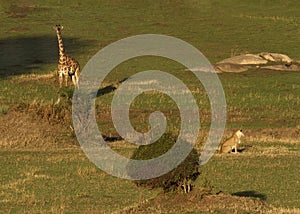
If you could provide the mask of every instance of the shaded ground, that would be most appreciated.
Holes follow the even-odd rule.
[[[0,77],[5,77],[15,75],[32,73],[33,71],[39,69],[46,64],[50,64],[54,63],[58,61],[58,48],[56,35],[53,29],[53,36],[44,36],[28,37],[8,38],[0,40]],[[64,37],[64,44],[66,47],[68,53],[79,52],[79,48],[80,49],[88,45],[88,42],[81,41],[75,38]]]

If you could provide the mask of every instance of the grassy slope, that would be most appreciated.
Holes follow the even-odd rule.
[[[100,49],[114,41],[132,35],[147,33],[165,34],[183,39],[198,48],[213,63],[242,51],[257,52],[265,51],[286,53],[293,58],[299,59],[300,55],[297,46],[300,42],[299,31],[300,18],[298,16],[300,3],[296,1],[238,1],[198,1],[194,0],[184,1],[84,1],[45,1],[41,2],[21,1],[1,1],[0,11],[1,25],[0,40],[0,93],[0,110],[4,112],[11,106],[23,102],[31,103],[35,99],[49,102],[56,97],[55,82],[20,81],[18,75],[35,73],[36,74],[49,73],[56,68],[57,53],[56,38],[52,26],[58,23],[65,25],[64,35],[68,53],[75,57],[83,65]],[[83,210],[90,205],[96,203],[94,209],[110,212],[154,196],[156,192],[137,189],[129,182],[110,177],[95,168],[76,150],[70,152],[71,159],[64,160],[65,152],[46,153],[40,152],[1,152],[1,163],[6,163],[1,170],[1,206],[7,210],[30,209],[37,211],[57,210],[64,209],[70,211]],[[220,78],[223,84],[228,104],[228,128],[298,127],[299,115],[296,108],[299,104],[299,73],[261,72],[255,71],[241,74],[221,74]],[[275,158],[267,156],[240,157],[240,164],[234,163],[236,159],[216,157],[204,167],[205,174],[215,187],[230,193],[246,191],[255,191],[266,196],[266,201],[279,206],[297,207],[300,203],[296,199],[300,193],[295,191],[299,183],[294,183],[299,170],[298,156],[283,155]],[[163,66],[159,59],[153,62],[137,62],[133,65],[128,64],[118,69],[106,79],[108,85],[129,76],[135,66],[140,70]],[[189,74],[182,74],[167,65],[166,68],[185,80],[192,89],[197,83],[190,80]],[[106,94],[99,99],[100,107],[106,109],[112,94]],[[288,168],[272,167],[279,162]],[[270,173],[261,166],[266,163]],[[258,175],[252,183],[254,170]],[[226,182],[218,179],[226,176]],[[299,151],[299,147],[295,145],[294,150]],[[131,199],[126,196],[130,191]],[[52,159],[58,159],[59,165]]]
[[[1,152],[1,162],[6,163],[1,169],[1,191],[0,196],[1,202],[0,206],[2,211],[8,211],[14,213],[18,211],[24,211],[37,213],[44,212],[69,212],[88,211],[105,213],[109,213],[140,202],[155,196],[157,191],[151,191],[144,189],[137,189],[132,182],[115,178],[108,175],[101,171],[86,159],[81,150],[78,149],[74,150],[69,150],[37,152],[28,151],[20,152]]]

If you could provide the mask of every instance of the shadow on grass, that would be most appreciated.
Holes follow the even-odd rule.
[[[114,91],[118,88],[117,87],[113,85],[108,85],[110,86],[107,86],[98,90],[97,95],[97,97],[99,97]]]
[[[113,84],[108,86],[107,86],[98,90],[97,95],[97,97],[99,97],[114,91],[117,89],[117,86]],[[122,83],[128,79],[129,78],[125,78],[122,80],[118,81],[117,85],[121,84]]]
[[[8,77],[10,76],[22,74],[28,74],[33,72],[33,70],[39,69],[45,65],[54,63],[58,61],[58,47],[57,40],[55,32],[53,32],[53,36],[22,37],[14,38],[8,38],[0,40],[0,78]],[[78,39],[74,38],[70,38],[66,37],[68,38],[64,38],[64,45],[65,45],[67,54],[77,53],[84,47],[91,45],[91,42],[82,41]]]
[[[262,200],[266,200],[267,199],[266,195],[259,193],[258,193],[255,191],[241,191],[243,192],[238,192],[231,194],[234,196],[247,197],[254,198],[258,198]]]
[[[238,148],[237,152],[238,151],[240,153],[244,152],[246,149],[247,148]]]

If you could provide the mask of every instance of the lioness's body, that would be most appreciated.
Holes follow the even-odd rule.
[[[232,152],[233,148],[235,152],[236,153],[237,153],[238,147],[238,143],[239,145],[241,141],[240,140],[242,136],[244,136],[244,134],[242,132],[242,130],[239,130],[235,132],[234,135],[227,140],[222,144],[220,152],[223,153],[228,153]]]

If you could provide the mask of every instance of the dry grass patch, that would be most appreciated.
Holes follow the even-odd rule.
[[[181,193],[177,194],[172,193],[162,194],[151,200],[142,202],[138,206],[130,207],[124,209],[124,213],[191,213],[189,212],[198,213],[262,213],[273,210],[272,206],[267,205],[267,204],[259,199],[254,199],[245,197],[241,197],[233,196],[222,193],[213,195],[204,190],[196,189],[188,194]]]
[[[33,104],[22,104],[12,108],[4,115],[0,115],[0,134],[1,132],[0,148],[7,149],[40,149],[69,147],[75,144],[75,138],[73,138],[73,131],[70,126],[71,122],[71,115],[70,110],[66,108],[47,104],[43,105],[36,102],[31,103]]]
[[[247,141],[254,142],[273,142],[282,143],[295,144],[299,144],[300,142],[300,129],[298,128],[265,128],[263,129],[255,129],[245,130],[245,138]]]
[[[98,171],[100,170],[95,167],[97,166],[91,165],[87,166],[79,166],[77,170],[77,172],[80,177],[84,177],[87,178],[94,175],[98,175],[100,171]],[[107,175],[103,173],[103,177],[107,176]]]
[[[49,82],[49,80],[53,80],[54,81],[57,77],[56,71],[54,71],[48,74],[34,74],[20,75],[13,78],[15,80],[19,83],[24,82],[28,82],[41,81],[45,81]]]
[[[77,146],[65,146],[67,147],[60,148],[56,148],[52,150],[48,149],[48,151],[58,151],[60,152],[54,155],[48,156],[47,155],[46,160],[47,162],[55,164],[58,164],[64,161],[71,161],[69,162],[78,161],[86,161],[87,159],[87,158],[83,151]]]

